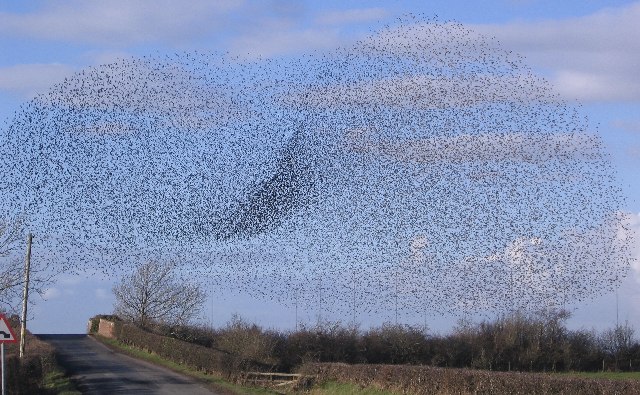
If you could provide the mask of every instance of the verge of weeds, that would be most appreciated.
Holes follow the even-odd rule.
[[[357,385],[338,382],[334,381],[329,381],[312,388],[309,392],[310,395],[395,395],[393,392],[369,387],[365,388],[361,388]]]
[[[60,369],[56,368],[54,370],[46,374],[44,378],[44,382],[43,386],[46,390],[56,394],[63,395],[77,395],[82,393],[77,390],[75,386],[70,379]]]
[[[583,378],[599,379],[620,380],[640,380],[640,372],[603,372],[577,372],[555,373],[559,375]]]

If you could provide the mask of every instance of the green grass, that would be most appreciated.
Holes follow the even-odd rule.
[[[309,395],[394,395],[394,393],[388,391],[367,387],[369,388],[361,388],[353,384],[339,383],[334,381],[330,381],[310,389]]]
[[[226,393],[244,395],[257,395],[276,394],[278,393],[264,388],[248,387],[241,386],[227,381],[219,377],[199,371],[191,369],[185,366],[166,359],[152,353],[133,347],[124,344],[115,339],[110,339],[97,335],[93,335],[94,338],[113,349],[115,349],[133,357],[147,361],[157,365],[166,367],[172,370],[197,379],[210,385],[214,388],[222,392]]]
[[[81,392],[77,391],[75,387],[68,377],[59,369],[55,369],[47,374],[44,378],[44,383],[43,387],[47,390],[60,395],[74,395],[81,394]]]
[[[640,372],[570,372],[566,373],[557,373],[560,375],[565,375],[574,377],[587,378],[600,379],[623,380],[640,380]]]

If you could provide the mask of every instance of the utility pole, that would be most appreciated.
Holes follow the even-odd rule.
[[[298,290],[296,287],[295,300],[295,330],[297,333],[298,329]]]
[[[616,329],[620,328],[619,327],[619,313],[618,296],[618,289],[616,289]]]
[[[26,328],[28,297],[29,283],[30,267],[31,253],[32,235],[30,232],[27,237],[27,249],[25,263],[24,285],[23,294],[23,301],[21,321],[21,333],[19,349],[19,356],[21,359],[24,355],[25,346]]]
[[[395,324],[397,328],[398,322],[398,292],[397,275],[395,280],[394,278],[395,296]]]

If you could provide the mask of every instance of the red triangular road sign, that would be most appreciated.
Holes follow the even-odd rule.
[[[4,315],[0,313],[0,343],[15,343],[18,341],[16,336],[8,321]]]

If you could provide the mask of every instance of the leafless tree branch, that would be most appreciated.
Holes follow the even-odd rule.
[[[175,264],[150,261],[137,267],[135,272],[129,277],[124,278],[120,283],[113,287],[113,291],[116,298],[114,313],[126,320],[130,320],[142,326],[146,326],[153,322],[159,322],[171,324],[182,324],[187,322],[197,314],[205,300],[206,294],[198,284],[186,282],[179,278],[175,271]]]

